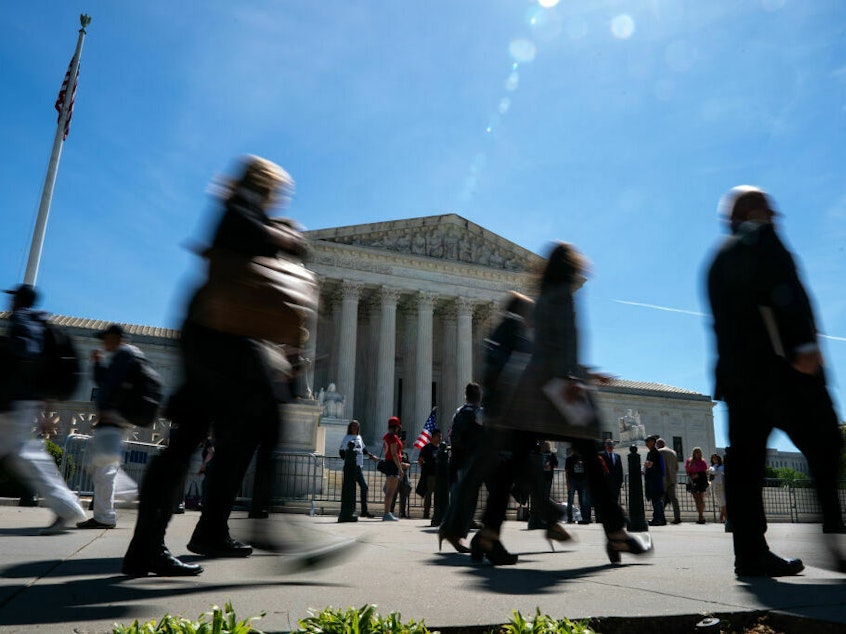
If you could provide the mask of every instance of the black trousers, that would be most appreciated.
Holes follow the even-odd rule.
[[[736,561],[753,560],[769,551],[765,536],[767,526],[762,496],[767,441],[774,427],[783,430],[807,459],[821,507],[824,530],[836,530],[844,525],[837,487],[843,441],[838,426],[838,419],[822,377],[805,375],[786,367],[783,373],[766,387],[730,390],[725,394],[729,415],[729,438],[725,466],[727,512],[732,525]]]
[[[268,441],[277,437],[280,424],[278,385],[274,385],[272,368],[268,367],[261,342],[212,330],[189,323],[184,326],[181,340],[186,381],[173,397],[169,410],[173,424],[169,446],[149,467],[140,491],[139,514],[134,536],[127,555],[137,555],[162,546],[178,488],[186,473],[191,454],[213,426],[215,440],[214,468],[207,474],[205,503],[193,536],[203,541],[216,542],[229,538],[228,519],[245,473],[257,448],[272,450]],[[273,463],[266,459],[258,465]]]

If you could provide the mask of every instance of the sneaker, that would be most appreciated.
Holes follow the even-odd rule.
[[[48,536],[60,534],[66,532],[68,529],[66,520],[61,517],[57,517],[52,524],[40,530],[39,534],[43,536]]]
[[[93,518],[77,523],[76,526],[79,529],[114,529],[116,526],[116,524],[111,524],[100,522]]]
[[[398,521],[398,518],[393,515],[391,512],[384,514],[382,518],[382,521]]]

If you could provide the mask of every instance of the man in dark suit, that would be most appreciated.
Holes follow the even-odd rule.
[[[623,483],[624,477],[622,462],[620,456],[614,452],[614,441],[609,438],[604,441],[604,449],[599,455],[604,462],[607,469],[607,481],[614,498],[618,500]]]
[[[836,415],[826,387],[813,311],[791,255],[778,237],[772,220],[777,214],[767,194],[758,188],[743,186],[732,189],[720,203],[732,231],[710,265],[707,281],[717,347],[715,397],[728,405],[730,445],[726,462],[726,487],[728,514],[732,518],[736,575],[773,577],[798,574],[804,567],[800,559],[783,559],[770,551],[764,535],[767,527],[762,498],[766,443],[774,427],[784,430],[807,459],[816,485],[823,516],[823,530],[838,569],[846,569],[846,556],[836,541],[845,531],[836,487],[842,444]]]

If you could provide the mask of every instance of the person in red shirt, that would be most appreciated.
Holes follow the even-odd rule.
[[[402,463],[402,457],[404,446],[399,434],[401,423],[399,417],[393,416],[388,419],[388,431],[383,437],[383,447],[382,454],[386,464],[384,472],[386,477],[383,521],[399,521],[391,512],[391,507],[397,492],[400,476],[409,463]]]

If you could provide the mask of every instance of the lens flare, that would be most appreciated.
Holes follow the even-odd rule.
[[[559,2],[559,0],[538,0],[538,5],[546,9],[552,8],[556,6]]]
[[[627,39],[631,37],[635,30],[635,23],[631,16],[625,14],[621,14],[612,19],[611,24],[611,31],[613,36],[618,39]]]
[[[509,76],[505,83],[505,89],[512,92],[518,89],[519,83],[519,76],[518,72],[514,71]]]
[[[519,63],[524,63],[533,61],[536,55],[536,46],[532,41],[524,38],[519,38],[512,41],[509,45],[509,52],[513,60]]]

